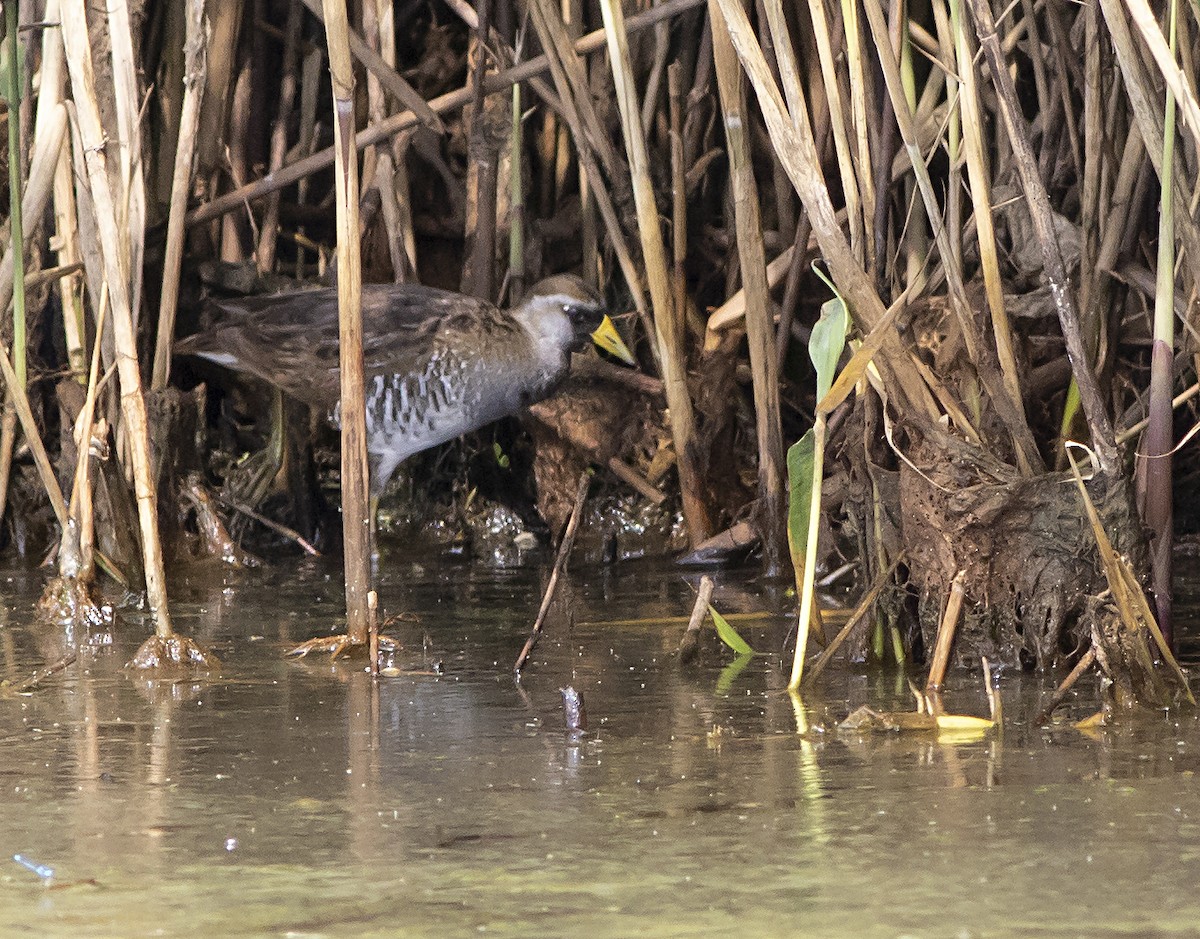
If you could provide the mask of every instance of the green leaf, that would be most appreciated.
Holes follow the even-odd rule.
[[[813,475],[813,463],[815,444],[815,432],[811,429],[787,451],[787,468],[789,487],[789,496],[787,529],[790,553],[799,586],[807,544]]]
[[[710,603],[709,610],[719,637],[727,645],[735,652],[741,655],[753,653],[753,650],[720,613]]]
[[[832,386],[838,362],[844,350],[849,326],[849,312],[843,299],[839,295],[822,304],[821,316],[813,328],[809,342],[809,353],[817,373],[817,401],[823,399]]]

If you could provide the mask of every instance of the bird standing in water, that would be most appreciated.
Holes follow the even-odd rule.
[[[519,305],[504,310],[480,299],[414,284],[364,286],[362,291],[367,445],[370,462],[372,517],[379,497],[397,466],[409,456],[489,424],[549,395],[568,372],[570,355],[589,340],[630,364],[634,361],[607,315],[600,295],[574,275],[557,275],[538,282]],[[176,343],[176,352],[197,356],[257,377],[321,411],[337,427],[340,418],[337,290],[324,289],[214,302],[225,316],[214,328]]]

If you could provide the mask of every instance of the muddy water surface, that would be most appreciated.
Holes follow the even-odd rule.
[[[895,675],[832,670],[796,709],[775,661],[755,657],[736,675],[720,646],[705,644],[698,663],[684,668],[672,654],[682,626],[653,618],[687,615],[692,593],[677,569],[639,561],[572,574],[567,595],[520,686],[509,673],[538,605],[546,559],[507,569],[394,554],[383,559],[381,592],[385,610],[416,615],[391,630],[405,643],[396,663],[409,673],[372,681],[352,667],[282,659],[285,644],[331,630],[342,600],[335,570],[307,561],[241,574],[193,573],[174,581],[176,626],[211,646],[226,662],[220,676],[199,682],[152,683],[122,670],[145,629],[130,615],[110,649],[89,655],[30,695],[0,701],[0,935],[97,936],[614,936],[1015,937],[1200,936],[1200,725],[1194,715],[1161,715],[1129,729],[1086,736],[1069,728],[1030,728],[1047,681],[1006,672],[999,681],[1007,718],[1003,735],[958,741],[839,733],[834,723],[859,704],[908,709],[908,691]],[[0,677],[19,680],[58,654],[53,638],[32,630],[26,613],[42,582],[35,572],[3,574]],[[727,611],[787,606],[748,576],[723,575],[717,601]],[[569,682],[585,693],[592,734],[577,742],[564,735],[558,687]],[[986,713],[979,676],[961,676],[946,696],[957,711]],[[778,621],[738,625],[759,648],[778,642]],[[1091,682],[1064,709],[1071,718],[1095,710]],[[10,859],[15,853],[54,870],[48,882]]]

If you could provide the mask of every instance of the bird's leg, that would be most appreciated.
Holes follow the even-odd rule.
[[[265,450],[248,457],[239,464],[235,473],[231,473],[226,483],[226,491],[231,501],[257,509],[266,497],[271,484],[283,466],[285,452],[286,430],[283,395],[279,389],[273,388],[272,393],[270,434]]]

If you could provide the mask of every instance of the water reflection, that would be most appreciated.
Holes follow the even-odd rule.
[[[707,639],[696,665],[681,667],[673,654],[683,625],[636,625],[658,617],[687,615],[693,593],[675,569],[640,562],[575,576],[519,686],[509,672],[540,600],[541,567],[494,570],[393,558],[380,583],[385,611],[416,614],[393,628],[406,647],[396,663],[411,672],[380,680],[325,659],[284,660],[283,647],[336,627],[341,583],[319,563],[239,574],[197,572],[177,582],[176,621],[222,656],[223,674],[205,681],[154,682],[121,670],[143,632],[126,624],[111,649],[93,649],[30,696],[0,700],[0,776],[9,800],[0,823],[0,847],[55,870],[51,884],[14,861],[0,873],[0,931],[53,935],[207,934],[212,935],[630,935],[1133,935],[1193,928],[1198,904],[1180,885],[1197,879],[1197,720],[1175,714],[1095,736],[1030,726],[1049,680],[1007,673],[1000,682],[1007,722],[1002,734],[958,742],[918,734],[841,734],[836,725],[854,707],[907,710],[912,700],[901,675],[832,670],[801,699],[787,694],[779,664],[757,655],[730,676],[731,656]],[[56,653],[54,643],[23,620],[39,578],[16,572],[0,637],[0,676],[18,681]],[[730,613],[777,603],[751,579],[726,577],[716,603]],[[568,683],[586,694],[590,732],[580,739],[564,732],[559,688]],[[945,690],[955,709],[986,712],[978,676],[962,676]],[[738,626],[757,648],[778,647],[785,619]],[[1096,706],[1084,687],[1067,711],[1082,717]],[[1116,889],[1136,876],[1137,892]]]

